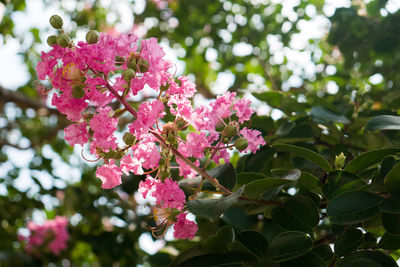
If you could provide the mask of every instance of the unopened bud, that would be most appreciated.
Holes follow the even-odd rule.
[[[115,65],[118,66],[122,66],[124,64],[125,60],[123,57],[117,56],[115,58],[115,63],[116,61]]]
[[[166,179],[167,178],[171,176],[169,175],[171,175],[169,170],[163,170],[159,173],[158,177],[162,180]]]
[[[84,87],[86,86],[82,84],[78,84],[73,86],[72,95],[75,98],[82,98],[85,94]]]
[[[140,59],[138,62],[140,72],[143,73],[148,71],[149,69],[149,63],[148,61],[144,59]]]
[[[136,137],[132,134],[128,132],[125,132],[123,136],[123,142],[124,140],[125,144],[130,145],[134,145],[136,141]]]
[[[222,130],[222,135],[229,138],[236,136],[238,132],[238,124],[233,122],[231,123],[225,127],[223,131]]]
[[[186,119],[185,121],[184,119],[180,117],[175,121],[177,122],[175,122],[179,130],[186,130],[188,126],[187,125]]]
[[[86,39],[87,43],[92,44],[94,44],[98,42],[100,36],[98,32],[95,30],[90,30],[86,35]]]
[[[127,67],[133,70],[136,70],[137,68],[137,62],[135,57],[129,57],[127,61]]]
[[[57,36],[57,42],[60,46],[65,48],[70,46],[71,39],[70,38],[67,34],[62,33]]]
[[[243,137],[241,137],[237,139],[234,144],[236,148],[240,151],[241,151],[245,150],[248,146],[248,140]]]
[[[171,131],[169,132],[168,132],[167,136],[167,140],[169,143],[173,143],[176,142],[176,137],[172,131]]]
[[[343,153],[342,151],[342,153],[335,157],[335,169],[339,170],[340,169],[344,166],[346,158]]]
[[[63,25],[63,21],[61,17],[57,15],[52,15],[49,20],[51,26],[56,29],[61,29]]]
[[[49,46],[51,46],[57,44],[57,36],[55,35],[51,35],[47,38],[47,42]]]
[[[130,83],[133,78],[135,78],[136,74],[135,76],[135,71],[131,70],[133,69],[127,68],[129,69],[125,69],[122,74],[124,80],[128,83]]]

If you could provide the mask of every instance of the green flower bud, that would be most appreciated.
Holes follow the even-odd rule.
[[[137,68],[137,61],[135,57],[130,57],[129,59],[128,57],[127,63],[127,67],[133,70],[136,70]]]
[[[47,42],[49,46],[51,46],[57,44],[57,36],[55,35],[51,35],[47,38]]]
[[[149,63],[148,61],[144,59],[140,59],[138,62],[140,72],[143,73],[148,71],[149,69]]]
[[[232,122],[227,126],[226,126],[222,132],[222,135],[229,138],[236,136],[238,132],[238,124],[233,122]]]
[[[61,17],[57,15],[52,15],[49,20],[51,26],[56,29],[61,29],[63,25],[63,21]]]
[[[175,143],[176,141],[176,137],[173,132],[168,132],[167,137],[167,141],[170,143]]]
[[[67,34],[62,33],[57,36],[57,43],[61,46],[65,48],[70,46],[71,39],[70,38]]]
[[[86,86],[83,84],[79,84],[77,85],[73,85],[72,97],[73,96],[75,98],[82,98],[85,94],[84,87]]]
[[[225,143],[226,144],[230,142],[231,138],[227,137],[223,136],[225,137],[222,137],[222,143]]]
[[[186,130],[188,126],[187,127],[187,123],[183,118],[179,117],[176,121],[176,124],[179,130]]]
[[[171,176],[170,171],[168,170],[163,170],[159,173],[158,177],[162,180],[163,180]]]
[[[248,140],[243,137],[241,137],[237,139],[234,144],[236,148],[240,151],[241,151],[245,150],[248,146]]]
[[[135,71],[131,70],[133,69],[127,68],[129,69],[125,69],[122,74],[124,80],[128,83],[130,83],[132,79],[136,77]]]
[[[123,142],[124,140],[125,144],[130,145],[134,145],[136,141],[136,137],[132,134],[128,132],[125,132],[123,136]]]
[[[335,157],[335,169],[339,170],[340,169],[344,166],[346,158],[343,153],[342,151],[342,153]]]
[[[98,32],[95,30],[90,30],[86,35],[86,39],[87,43],[92,44],[94,44],[98,42],[99,38],[100,37]]]

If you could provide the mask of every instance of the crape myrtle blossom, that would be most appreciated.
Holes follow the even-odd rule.
[[[60,254],[61,251],[67,248],[67,242],[69,238],[69,235],[67,230],[68,226],[68,219],[60,216],[56,216],[55,219],[45,221],[41,226],[31,221],[27,223],[27,227],[30,231],[30,235],[26,237],[20,236],[21,240],[26,242],[25,248],[27,252],[34,254],[38,256],[47,250],[56,255]]]
[[[123,182],[123,174],[152,175],[140,183],[139,190],[144,198],[149,197],[157,199],[154,205],[162,229],[174,224],[175,238],[193,238],[197,230],[197,225],[186,218],[185,195],[171,175],[170,168],[178,168],[179,176],[174,179],[191,178],[199,175],[200,169],[208,166],[209,161],[220,162],[229,162],[230,157],[228,151],[235,147],[235,140],[241,139],[240,151],[255,153],[265,142],[260,132],[243,127],[243,123],[249,121],[254,111],[250,106],[250,100],[236,99],[236,92],[226,92],[207,105],[193,107],[192,99],[196,92],[195,84],[186,76],[173,77],[173,64],[164,59],[165,53],[155,38],[141,40],[134,34],[122,34],[116,37],[102,33],[89,36],[90,31],[87,36],[87,41],[50,43],[51,50],[43,53],[36,69],[39,79],[50,81],[56,92],[51,103],[73,123],[65,129],[65,139],[70,144],[88,145],[91,154],[105,162],[96,170],[96,176],[101,180],[103,189],[114,188]],[[131,98],[141,93],[144,87],[151,88],[158,94],[157,98],[149,99],[139,104],[138,108],[130,103]],[[120,118],[121,114],[127,114],[130,119],[122,141],[117,140],[118,132],[123,131]],[[206,166],[199,164],[205,158]]]

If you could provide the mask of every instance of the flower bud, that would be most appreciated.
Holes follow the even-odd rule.
[[[248,146],[248,140],[243,137],[241,137],[237,139],[234,144],[236,148],[240,151],[241,151],[245,150]]]
[[[148,71],[149,69],[149,63],[148,61],[144,59],[140,59],[138,62],[140,72],[143,73]]]
[[[57,36],[57,42],[60,46],[65,48],[70,46],[71,39],[70,38],[67,34],[62,33]]]
[[[57,36],[55,35],[51,35],[47,38],[47,42],[49,46],[53,46],[53,45],[57,44]]]
[[[86,86],[83,84],[76,84],[78,85],[73,85],[72,96],[75,98],[82,98],[85,94],[84,87]]]
[[[230,124],[226,126],[222,132],[222,135],[229,138],[236,136],[238,132],[238,124],[235,122],[231,122]]]
[[[115,63],[116,61],[115,65],[118,66],[122,66],[124,64],[125,60],[124,58],[117,55],[115,58]]]
[[[87,43],[92,44],[94,44],[98,42],[99,38],[100,37],[98,32],[95,30],[90,30],[86,35],[86,39]]]
[[[127,61],[127,67],[133,70],[136,70],[137,68],[137,61],[135,57],[129,57]]]
[[[124,80],[128,83],[130,83],[132,79],[136,77],[135,71],[131,70],[133,69],[127,68],[129,69],[125,69],[122,74]]]
[[[63,25],[63,21],[61,17],[57,15],[52,15],[49,20],[51,26],[56,29],[61,29]]]
[[[132,134],[128,132],[125,132],[123,136],[123,142],[124,140],[125,144],[130,145],[134,145],[136,141],[136,137]]]
[[[169,170],[164,170],[160,171],[160,172],[158,176],[161,180],[163,180],[169,177],[171,176],[169,175],[171,175]]]
[[[167,137],[167,141],[170,143],[175,143],[176,141],[176,137],[173,132],[168,132]]]
[[[343,151],[342,153],[335,157],[335,169],[339,170],[344,166],[346,158],[346,156],[344,156]]]
[[[226,144],[230,142],[231,138],[223,136],[222,139],[222,143],[225,143]]]
[[[183,130],[183,131],[187,129],[188,128],[187,123],[182,117],[178,117],[180,118],[177,118],[176,122],[175,122],[179,130]]]

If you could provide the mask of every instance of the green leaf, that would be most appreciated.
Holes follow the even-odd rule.
[[[381,116],[377,116],[370,119],[367,123],[365,127],[365,129],[370,131],[383,130],[400,130],[400,116],[382,115]]]
[[[327,214],[330,218],[333,223],[338,224],[349,224],[361,222],[366,220],[370,218],[379,213],[378,205],[384,201],[384,198],[372,193],[361,191],[353,191],[344,193],[336,197],[330,201],[327,207]]]
[[[281,262],[291,260],[289,259],[297,258],[310,252],[312,248],[312,240],[307,234],[300,232],[285,232],[281,233],[274,237],[270,244],[268,252],[268,257],[277,262]]]
[[[253,172],[242,172],[237,175],[237,183],[240,185],[247,184],[253,181],[267,178],[269,177],[261,173]]]
[[[237,237],[240,243],[241,243],[247,248],[258,256],[261,257],[266,257],[268,248],[268,242],[264,236],[260,233],[255,231],[247,230],[246,231],[242,231],[238,233]]]
[[[382,215],[382,222],[383,226],[386,230],[388,232],[391,234],[398,235],[400,235],[400,214],[393,214],[385,213],[383,214]]]
[[[349,119],[342,115],[336,113],[322,106],[313,106],[311,110],[311,115],[316,118],[328,121],[331,121],[346,124],[350,123]]]
[[[357,176],[351,173],[344,171],[338,171],[330,172],[327,178],[326,183],[323,188],[323,192],[326,198],[331,199],[345,192],[349,191],[353,191],[363,187],[367,184]]]
[[[353,173],[357,173],[381,161],[384,157],[388,155],[392,155],[400,151],[400,149],[391,148],[387,148],[385,149],[381,149],[373,150],[363,153],[356,157],[351,161],[348,164],[344,169],[346,171]]]
[[[181,253],[167,266],[170,267],[176,267],[180,265],[183,262],[194,257],[198,256],[203,254],[203,251],[202,251],[200,246],[197,246],[190,248]]]
[[[212,236],[211,236],[204,242],[202,246],[202,250],[207,253],[223,252],[226,250],[226,246],[230,243],[234,241],[235,237],[235,233],[232,227],[230,226],[225,226],[218,230],[216,234]]]
[[[382,236],[378,244],[380,248],[391,250],[396,250],[400,249],[400,236],[398,235],[393,235],[387,232]]]
[[[334,244],[334,250],[337,255],[342,256],[347,254],[355,250],[361,245],[362,239],[362,231],[358,229],[347,229],[349,230],[345,231],[342,235],[337,238]]]
[[[311,150],[301,147],[292,145],[284,144],[275,144],[271,146],[273,147],[271,148],[277,148],[275,149],[291,152],[308,160],[316,164],[322,168],[323,170],[328,171],[328,172],[333,170],[331,166],[327,160],[323,157],[317,153]]]
[[[258,180],[248,183],[244,191],[244,195],[250,198],[258,198],[264,193],[274,188],[291,183],[293,183],[293,181],[289,179],[279,178],[267,178],[259,180]]]
[[[313,252],[321,257],[323,260],[328,261],[332,259],[334,255],[334,254],[329,244],[321,244],[321,245],[314,247],[312,251]]]
[[[400,214],[400,201],[393,199],[387,199],[379,205],[380,212],[381,211],[387,213],[396,214]]]
[[[344,257],[338,260],[336,264],[339,267],[364,267],[368,266],[368,267],[372,266],[373,267],[377,266],[384,267],[398,267],[397,263],[395,262],[393,258],[388,255],[387,254],[377,250],[374,251],[370,250],[360,250]]]
[[[396,193],[400,193],[400,162],[397,163],[397,164],[393,166],[393,167],[385,177],[384,180],[384,186],[385,188],[388,192],[396,194]]]
[[[319,179],[315,176],[309,173],[303,172],[302,171],[301,175],[296,184],[296,187],[307,192],[312,192],[317,194],[321,194],[323,185],[320,179]]]
[[[228,196],[221,199],[199,199],[191,200],[187,202],[187,206],[188,210],[194,214],[194,215],[203,217],[213,221],[217,220],[226,210],[239,200],[239,198],[242,194],[246,186],[243,186],[235,192]]]
[[[317,254],[313,252],[304,255],[300,257],[287,261],[280,263],[280,267],[325,267],[327,266],[324,260]]]
[[[267,92],[259,93],[252,93],[254,97],[269,104],[269,105],[273,107],[278,108],[280,107],[280,102],[283,96],[283,93],[271,91]]]
[[[319,216],[318,209],[314,201],[308,197],[301,195],[297,195],[290,198],[286,201],[282,207],[277,207],[272,210],[271,215],[273,221],[279,226],[284,229],[288,230],[292,230],[303,231],[312,234],[312,228],[318,224],[319,220]]]
[[[215,168],[208,171],[207,172],[210,176],[217,179],[221,185],[231,190],[232,190],[236,182],[236,173],[234,168],[231,163],[226,163],[228,164],[221,165]],[[193,192],[197,188],[203,178],[199,176],[191,179],[184,179],[178,182],[181,189],[186,190],[191,190],[188,192]],[[216,189],[209,181],[205,180],[202,187],[202,191],[210,191],[214,192]]]
[[[213,266],[225,264],[229,264],[228,267],[232,264],[239,263],[246,261],[253,262],[257,261],[257,258],[250,253],[247,253],[243,251],[228,251],[230,252],[220,253],[205,254],[193,257],[186,260],[175,266],[178,267],[198,267]]]

